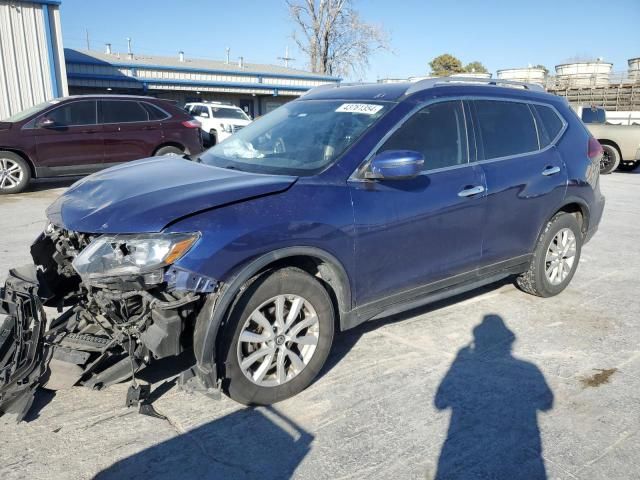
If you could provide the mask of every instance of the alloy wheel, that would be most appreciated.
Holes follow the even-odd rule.
[[[319,339],[319,321],[315,310],[309,301],[300,296],[283,294],[269,299],[253,311],[245,321],[238,339],[237,348],[238,361],[241,369],[246,378],[258,386],[269,387],[281,385],[295,378],[310,362],[315,352]]]
[[[562,283],[568,276],[571,272],[574,264],[576,253],[576,237],[572,230],[568,228],[563,228],[554,236],[548,248],[545,258],[545,271],[547,279],[552,285],[557,285]]]
[[[0,189],[9,189],[18,186],[23,179],[24,173],[20,165],[12,159],[6,158],[0,158]]]
[[[607,169],[611,166],[614,161],[610,151],[609,152],[607,148],[604,148],[603,151],[600,162],[600,170],[603,171]]]

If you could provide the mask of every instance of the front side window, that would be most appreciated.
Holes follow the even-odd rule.
[[[527,104],[509,101],[474,100],[475,110],[479,125],[478,126],[484,149],[484,159],[490,159],[527,153],[539,150],[538,138],[533,116]]]
[[[371,102],[323,101],[306,100],[290,102],[252,123],[224,141],[204,153],[200,158],[200,162],[214,166],[236,169],[258,173],[296,175],[311,175],[320,171],[330,164],[352,144],[391,107],[389,103]]]
[[[102,123],[110,124],[111,123],[122,123],[148,121],[149,117],[147,112],[139,102],[123,100],[105,100],[101,102],[102,106]]]
[[[53,121],[56,126],[66,127],[71,126],[93,125],[96,124],[96,101],[75,101],[55,109],[45,114],[46,118]]]
[[[431,170],[468,163],[468,158],[465,123],[462,102],[458,101],[449,101],[434,104],[424,108],[410,118],[395,132],[391,136],[377,152],[380,153],[389,150],[412,150],[422,153],[425,159],[424,170]]]

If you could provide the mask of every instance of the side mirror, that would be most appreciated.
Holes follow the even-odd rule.
[[[55,122],[51,119],[46,117],[42,117],[37,121],[36,126],[38,128],[51,128],[56,126]]]
[[[371,161],[367,170],[363,176],[367,179],[407,179],[416,177],[422,171],[424,163],[424,158],[422,154],[416,151],[408,150],[389,150],[376,155]]]
[[[203,118],[209,118],[209,114],[205,112],[202,113],[197,116],[199,116]]]

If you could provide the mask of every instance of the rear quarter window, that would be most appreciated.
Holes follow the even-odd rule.
[[[537,104],[532,106],[536,111],[538,118],[538,123],[540,138],[541,148],[544,148],[554,141],[563,128],[563,122],[553,108],[546,106]]]
[[[527,104],[513,101],[489,100],[475,100],[474,104],[479,125],[479,129],[484,151],[484,159],[490,159],[522,154],[535,151],[539,149],[538,137],[533,116]]]

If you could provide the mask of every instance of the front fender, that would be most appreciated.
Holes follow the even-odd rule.
[[[346,313],[351,310],[352,305],[350,280],[345,269],[334,256],[320,249],[312,247],[287,247],[270,252],[261,256],[236,270],[226,281],[220,282],[218,290],[214,293],[210,294],[196,321],[193,343],[194,353],[197,363],[195,372],[206,388],[216,388],[218,384],[218,366],[216,362],[218,333],[226,318],[228,312],[241,289],[248,281],[271,264],[277,261],[291,257],[303,256],[310,257],[320,260],[327,266],[332,277],[329,282],[333,286],[336,293],[340,314]]]

